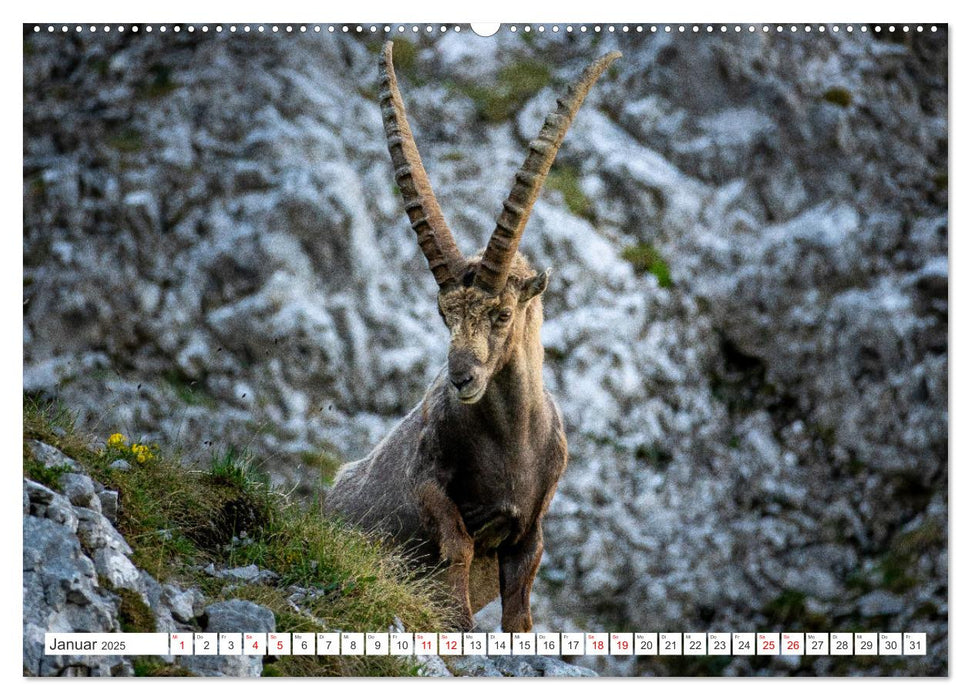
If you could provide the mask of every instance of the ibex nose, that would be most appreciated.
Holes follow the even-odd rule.
[[[460,378],[450,377],[451,382],[456,389],[460,391],[471,382],[473,378],[471,373]]]
[[[448,360],[448,373],[449,379],[455,388],[460,392],[472,382],[475,376],[474,365],[474,358],[471,353],[464,349],[460,349],[450,352]]]

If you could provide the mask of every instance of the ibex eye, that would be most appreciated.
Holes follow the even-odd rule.
[[[509,321],[512,315],[512,311],[509,309],[504,309],[499,312],[497,316],[497,320],[504,323]]]

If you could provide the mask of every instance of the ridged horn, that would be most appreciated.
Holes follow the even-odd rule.
[[[464,258],[458,248],[444,218],[433,192],[407,119],[403,101],[398,87],[392,59],[393,42],[387,41],[384,46],[380,61],[380,101],[384,125],[396,181],[404,201],[404,205],[420,247],[439,286],[458,281],[457,277],[464,264]]]
[[[601,57],[588,66],[579,79],[569,87],[565,96],[557,100],[557,107],[547,117],[537,138],[529,144],[529,151],[524,163],[515,176],[515,181],[509,196],[504,202],[494,230],[480,264],[474,283],[489,294],[498,294],[503,290],[527,220],[571,123],[591,88],[603,72],[622,54],[615,51]]]

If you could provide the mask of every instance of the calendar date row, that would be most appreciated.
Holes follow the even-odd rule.
[[[878,632],[859,633],[845,632],[791,632],[737,633],[722,632],[652,633],[459,633],[359,633],[339,632],[317,633],[181,633],[46,633],[45,650],[48,655],[150,655],[172,656],[189,655],[386,655],[409,656],[440,655],[659,656],[870,656],[926,655],[926,633]]]

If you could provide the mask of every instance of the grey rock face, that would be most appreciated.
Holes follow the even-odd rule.
[[[106,657],[46,656],[43,649],[45,632],[101,632],[120,631],[114,597],[99,586],[93,563],[82,551],[76,535],[70,528],[53,520],[31,516],[24,516],[23,610],[24,614],[24,670],[32,675],[132,675],[130,662],[120,657]]]
[[[194,606],[202,603],[199,591],[181,591],[177,586],[167,585],[165,590],[150,576],[136,567],[129,558],[132,553],[130,546],[101,512],[70,502],[66,496],[24,478],[23,618],[24,622],[24,670],[27,675],[90,676],[133,675],[131,658],[118,656],[45,656],[43,646],[45,632],[120,632],[121,597],[114,592],[126,589],[137,594],[153,615],[155,631],[164,632],[193,629],[185,626],[197,616]],[[61,475],[61,486],[78,503],[96,503],[95,498],[110,493],[74,466],[80,471]],[[47,446],[38,443],[37,450],[42,453]]]
[[[896,615],[902,612],[905,604],[903,600],[898,596],[893,595],[885,591],[875,591],[862,597],[858,603],[861,614],[866,617],[873,617],[885,615]]]
[[[30,514],[40,518],[46,518],[63,525],[72,532],[76,532],[78,527],[78,518],[69,501],[63,496],[40,484],[24,478],[23,486],[29,505],[28,510]]]
[[[421,656],[416,657],[417,662],[421,665],[421,675],[425,677],[450,677],[454,675],[449,668],[445,661],[446,657],[442,657],[435,655],[429,655]]]
[[[555,677],[593,677],[597,675],[592,670],[567,663],[558,658],[541,656],[523,657],[511,656],[507,657],[495,657],[495,665],[502,675],[528,677],[534,676]]]
[[[502,677],[502,674],[490,657],[482,656],[459,656],[457,657],[439,657],[450,671],[450,675],[469,677]]]
[[[90,509],[99,514],[101,513],[101,502],[96,493],[94,483],[87,474],[71,473],[60,475],[59,484],[63,493],[73,505]]]
[[[140,577],[138,570],[124,554],[114,549],[99,549],[94,556],[94,562],[99,575],[114,587],[137,590]]]
[[[131,469],[131,464],[127,460],[121,459],[117,459],[109,465],[110,468],[119,470],[123,471],[127,471]]]
[[[216,575],[221,578],[226,578],[231,580],[246,581],[253,581],[259,576],[259,568],[255,565],[249,565],[247,566],[219,571]]]
[[[49,469],[64,468],[73,472],[77,470],[77,465],[75,461],[56,448],[36,440],[30,440],[27,443],[33,457]]]
[[[118,491],[103,490],[97,494],[100,505],[100,512],[107,518],[110,523],[114,524],[117,522],[119,507]]]
[[[202,593],[195,589],[183,590],[166,583],[162,588],[163,601],[170,611],[173,618],[178,622],[187,623],[196,617],[202,611],[197,609],[197,601],[203,598]]]
[[[555,97],[551,87],[515,105],[499,124],[482,118],[481,86],[521,64],[550,66],[551,82],[563,86],[593,54],[619,47],[626,56],[592,92],[557,159],[557,172],[534,209],[521,246],[531,261],[555,270],[545,302],[546,383],[563,409],[572,459],[550,511],[534,616],[550,629],[617,624],[643,629],[748,629],[777,623],[782,609],[834,620],[886,609],[887,623],[929,630],[930,656],[901,670],[875,665],[847,672],[946,673],[947,625],[936,612],[947,607],[948,231],[947,32],[895,42],[869,34],[750,36],[603,35],[597,47],[548,34],[527,42],[508,33],[473,45],[460,35],[420,41],[412,64],[399,73],[424,160],[459,245],[467,254],[482,246],[525,149]],[[375,56],[369,43],[290,36],[284,46],[246,38],[80,36],[72,42],[43,34],[26,38],[24,128],[25,388],[58,395],[87,421],[124,425],[207,456],[204,441],[249,445],[273,465],[275,481],[316,489],[318,473],[305,464],[327,444],[348,460],[365,454],[416,402],[443,362],[448,336],[437,318],[433,281],[400,209],[376,99]],[[634,673],[666,673],[658,659],[641,659]],[[153,66],[163,66],[172,83],[151,91]],[[889,591],[881,571],[906,571]],[[604,674],[628,670],[588,658]],[[743,659],[725,673],[750,672]],[[899,596],[903,607],[874,605]]]
[[[86,548],[90,551],[108,548],[118,551],[125,555],[130,555],[132,552],[131,548],[106,517],[99,512],[78,506],[74,509],[79,518],[77,530],[79,537]]]
[[[249,601],[233,600],[210,605],[204,610],[206,632],[275,632],[275,618],[272,611]],[[212,676],[258,677],[262,674],[263,662],[262,656],[198,656],[184,657],[180,663],[197,675]]]
[[[271,583],[279,579],[279,575],[274,572],[267,570],[261,570],[254,564],[230,569],[216,570],[213,567],[211,574],[219,578],[225,579],[242,583]]]
[[[239,600],[231,600],[210,605],[205,609],[204,614],[207,619],[205,632],[233,632],[238,631],[261,632],[276,632],[274,614],[266,608],[249,601]]]
[[[568,663],[556,657],[538,656],[436,656],[448,670],[450,675],[460,676],[483,677],[592,677],[598,676],[593,670]],[[436,663],[430,668],[440,671],[440,666]]]

